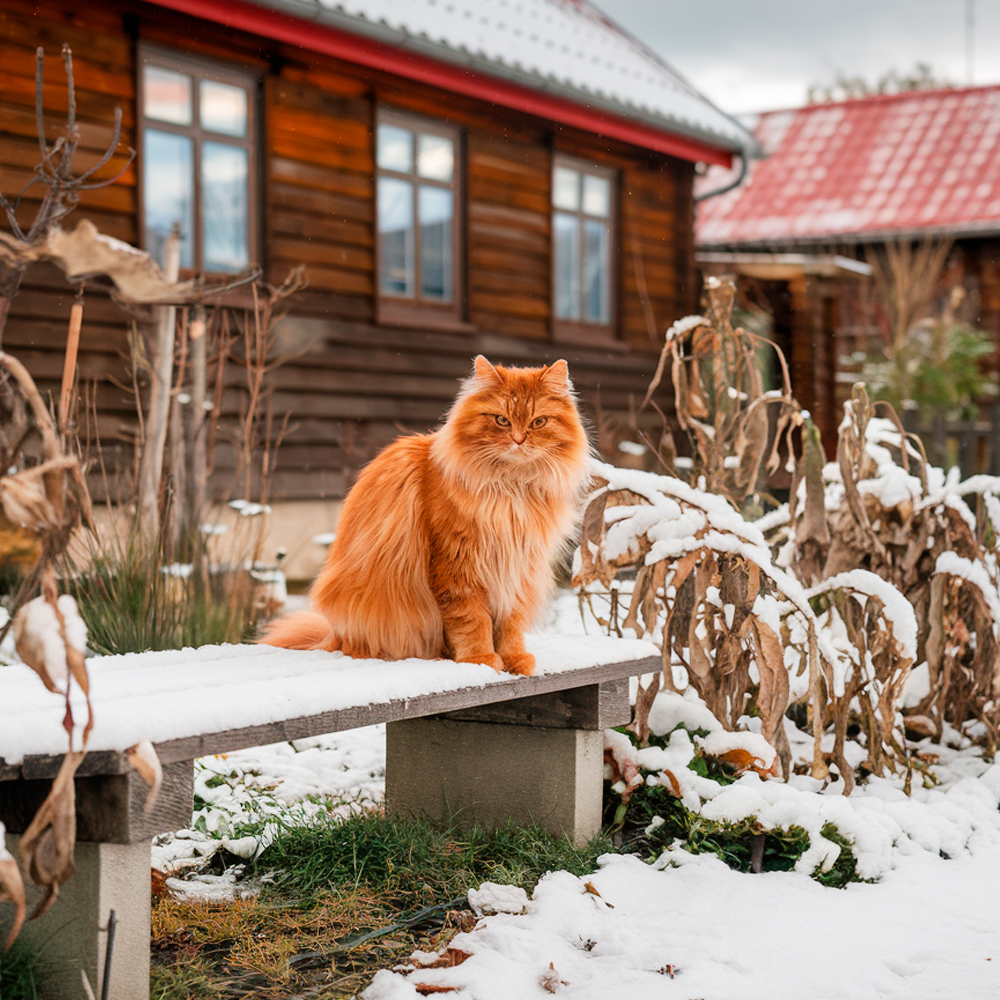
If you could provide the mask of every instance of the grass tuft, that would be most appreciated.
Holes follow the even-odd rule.
[[[224,904],[191,903],[161,898],[152,909],[153,1000],[213,1000],[217,997],[251,996],[260,1000],[304,996],[324,1000],[356,996],[380,968],[390,967],[415,949],[436,950],[444,946],[472,915],[447,911],[446,905],[485,881],[517,885],[529,892],[546,871],[564,869],[583,876],[594,870],[597,857],[612,847],[603,836],[581,849],[540,829],[511,825],[495,830],[444,828],[367,811],[340,818],[325,815],[302,824],[301,813],[291,814],[275,840],[255,864],[252,875],[260,879],[261,895]],[[377,937],[358,940],[372,930],[384,931]],[[419,912],[431,907],[440,907],[432,915]]]
[[[7,953],[0,951],[0,1000],[37,1000],[44,975],[41,957],[36,949],[19,937]],[[0,924],[0,943],[6,938],[7,928]]]
[[[598,856],[612,848],[609,840],[601,835],[584,848],[575,848],[568,839],[554,836],[537,827],[523,827],[510,823],[496,830],[442,828],[423,821],[406,820],[370,812],[344,819],[322,817],[306,825],[283,829],[257,862],[256,874],[268,874],[266,894],[293,894],[305,902],[328,893],[363,887],[379,894],[387,903],[401,910],[416,909],[457,896],[487,880],[529,889],[548,871],[561,869],[580,875],[593,871]]]

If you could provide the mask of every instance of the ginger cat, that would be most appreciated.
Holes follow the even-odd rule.
[[[352,657],[394,659],[421,657],[490,664],[495,670],[530,675],[536,662],[524,646],[524,630],[534,622],[552,586],[552,560],[574,525],[588,472],[589,448],[564,359],[542,368],[496,368],[480,355],[441,427],[434,433],[400,438],[378,455],[363,471],[347,497],[327,560],[311,589],[312,611],[294,613],[274,620],[260,641],[285,648],[340,650]]]

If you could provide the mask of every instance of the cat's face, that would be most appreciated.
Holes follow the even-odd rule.
[[[528,464],[541,459],[549,460],[569,450],[575,452],[586,444],[569,381],[566,362],[561,360],[541,369],[496,368],[481,356],[476,359],[475,371],[453,416],[465,447],[474,448],[493,462]]]

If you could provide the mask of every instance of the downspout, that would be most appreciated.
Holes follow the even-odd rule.
[[[748,169],[748,162],[749,158],[745,150],[737,154],[733,154],[738,156],[740,161],[740,168],[736,178],[723,186],[696,196],[695,195],[694,201],[696,205],[701,202],[716,197],[736,188],[745,180]]]

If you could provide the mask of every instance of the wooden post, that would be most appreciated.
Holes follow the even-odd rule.
[[[147,538],[155,538],[159,527],[159,494],[163,460],[168,426],[168,414],[172,383],[176,308],[172,306],[161,306],[158,311],[156,347],[152,360],[150,399],[143,437],[138,501],[140,526]],[[179,273],[181,244],[179,227],[176,223],[166,242],[164,276],[169,283],[176,283]]]
[[[988,459],[987,470],[990,475],[1000,476],[1000,403],[995,402],[990,405],[990,425],[988,449]]]
[[[59,434],[65,439],[69,424],[69,412],[75,383],[79,342],[82,324],[83,307],[82,294],[78,295],[72,306],[69,324],[59,405],[58,416]]]

